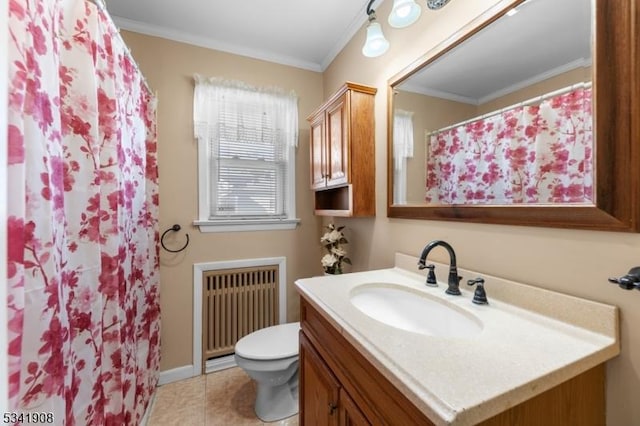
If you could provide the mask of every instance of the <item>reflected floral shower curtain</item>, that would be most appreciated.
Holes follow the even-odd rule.
[[[8,245],[10,409],[19,412],[52,413],[43,424],[68,425],[127,425],[140,423],[158,379],[159,349],[158,192],[156,156],[155,102],[107,13],[92,3],[80,0],[9,0],[9,107],[8,128],[9,166]]]
[[[534,106],[522,106],[434,134],[428,142],[426,202],[450,204],[580,203],[590,203],[593,199],[593,155],[591,89],[583,87],[545,100]]]

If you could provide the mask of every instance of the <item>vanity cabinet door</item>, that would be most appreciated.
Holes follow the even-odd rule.
[[[340,417],[340,426],[368,426],[370,423],[355,403],[344,389],[341,389],[339,397]]]
[[[299,379],[300,405],[300,426],[338,426],[339,410],[338,411],[340,385],[336,378],[306,338],[300,333],[300,375]]]
[[[327,425],[340,426],[367,426],[371,424],[346,391],[315,349],[301,332],[300,337],[300,423],[304,426],[323,426]]]

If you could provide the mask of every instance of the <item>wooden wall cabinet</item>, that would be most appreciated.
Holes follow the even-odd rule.
[[[377,89],[352,83],[346,83],[312,114],[307,119],[310,125],[310,166],[311,188],[314,192],[315,213],[319,215],[336,216],[375,216],[375,151],[374,128],[374,97]]]
[[[299,422],[301,426],[348,425],[391,425],[434,426],[433,422],[422,412],[360,352],[310,303],[302,297],[301,302]],[[481,422],[478,426],[564,426],[568,425],[605,426],[605,365],[601,364],[520,404],[516,405]],[[471,359],[468,368],[477,368]]]

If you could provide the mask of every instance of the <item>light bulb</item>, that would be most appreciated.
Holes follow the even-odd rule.
[[[411,7],[408,5],[403,5],[394,11],[399,18],[406,18],[409,14],[411,11]]]
[[[420,17],[422,8],[412,0],[394,0],[392,10],[388,18],[389,25],[395,28],[403,28],[412,24]]]
[[[367,27],[367,34],[365,44],[362,49],[363,55],[369,57],[376,57],[385,53],[389,47],[389,43],[384,36],[379,22],[371,21]]]

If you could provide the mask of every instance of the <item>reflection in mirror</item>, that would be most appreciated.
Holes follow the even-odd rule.
[[[394,87],[393,157],[394,171],[393,203],[397,205],[444,204],[500,205],[519,204],[594,204],[593,178],[592,91],[592,21],[591,0],[529,0],[519,4],[493,23]]]
[[[515,225],[640,232],[640,119],[640,58],[640,25],[636,0],[500,0],[492,7],[390,79],[388,89],[388,216],[392,218],[442,220]],[[508,131],[495,128],[509,120],[522,130],[513,140],[528,145],[495,145]],[[535,143],[542,133],[552,134],[556,138],[539,146]],[[480,143],[468,135],[496,133]],[[505,111],[517,112],[526,111],[526,116],[502,117]],[[558,120],[567,122],[566,127],[551,130]],[[462,184],[470,185],[461,191]]]

